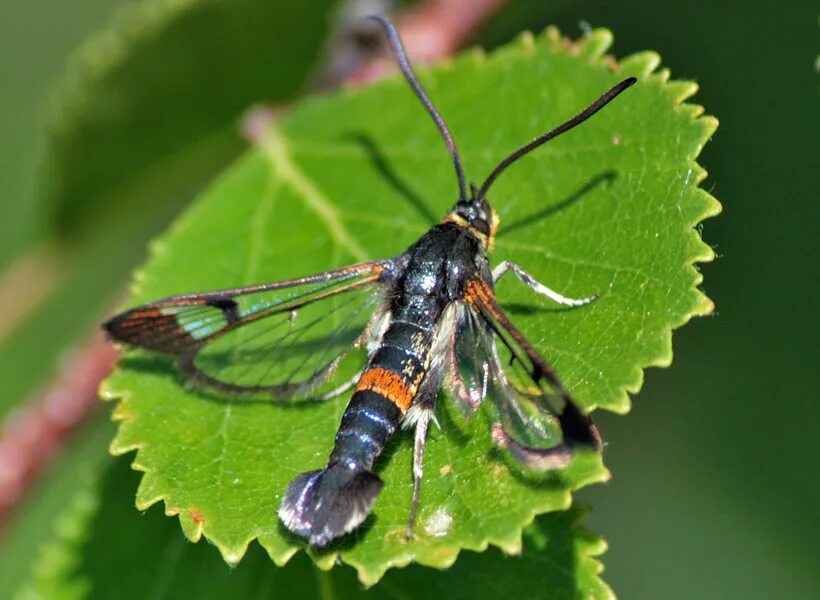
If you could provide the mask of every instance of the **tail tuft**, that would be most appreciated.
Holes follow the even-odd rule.
[[[383,487],[383,482],[379,477],[368,471],[349,469],[342,465],[332,465],[324,469],[303,473],[292,480],[287,489],[278,514],[284,525],[292,532],[308,540],[311,545],[321,547],[358,527],[370,513],[374,501]]]

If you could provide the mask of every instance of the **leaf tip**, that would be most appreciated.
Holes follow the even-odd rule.
[[[311,547],[306,548],[306,552],[312,559],[318,568],[323,571],[328,571],[336,565],[339,557],[338,552],[332,551],[324,551],[315,549]]]
[[[231,567],[237,566],[241,561],[247,550],[247,544],[240,548],[230,549],[225,549],[221,546],[219,546],[223,560]]]
[[[464,59],[474,66],[482,65],[487,59],[487,54],[483,47],[478,46],[474,46],[465,51],[462,55]]]
[[[169,513],[170,508],[166,508],[166,516],[178,515],[182,530],[186,538],[193,542],[198,542],[203,534],[205,523],[205,518],[201,511],[194,508],[178,509],[173,509],[175,513]]]
[[[620,62],[620,69],[622,74],[634,76],[642,80],[647,79],[661,63],[661,59],[658,53],[651,51],[642,51],[629,56]]]
[[[523,56],[530,56],[536,51],[536,37],[531,31],[522,31],[515,40],[517,46],[522,52]]]
[[[277,567],[283,567],[299,552],[300,548],[296,546],[289,546],[283,549],[279,549],[276,553],[272,550],[269,544],[264,543],[261,535],[259,541],[265,550],[270,558]]]
[[[579,55],[592,61],[599,61],[611,47],[614,39],[612,32],[604,28],[596,28],[581,38],[577,44],[579,48]]]
[[[518,531],[514,532],[507,538],[500,538],[493,540],[493,544],[502,550],[506,555],[513,556],[517,556],[521,554],[523,550],[523,530],[532,523],[538,514],[534,513],[528,523],[524,524]],[[485,548],[480,551],[486,550],[486,546]]]
[[[127,421],[133,418],[133,415],[127,403],[123,402],[118,402],[114,407],[111,413],[111,421],[118,422]],[[103,399],[107,401],[111,400],[112,401],[120,399],[120,395],[112,395]]]
[[[546,40],[547,44],[552,50],[556,50],[561,48],[563,37],[561,34],[559,29],[555,26],[549,25],[543,32],[542,37]]]
[[[142,445],[137,442],[130,442],[125,440],[123,428],[120,426],[114,438],[109,445],[109,453],[113,456],[120,456],[139,449]]]
[[[111,380],[111,376],[108,376],[100,382],[98,389],[98,396],[101,400],[106,401],[116,400],[119,396],[116,392],[112,386]]]

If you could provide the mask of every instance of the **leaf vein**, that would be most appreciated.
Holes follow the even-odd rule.
[[[298,167],[294,161],[283,136],[276,129],[272,128],[261,141],[261,146],[280,179],[290,185],[297,195],[320,219],[334,241],[340,246],[344,248],[359,261],[367,260],[368,255],[355,239],[344,225],[340,214],[337,208]]]

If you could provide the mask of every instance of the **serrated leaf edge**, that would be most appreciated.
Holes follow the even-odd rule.
[[[584,552],[578,551],[582,558],[588,561],[591,567],[590,571],[597,579],[605,595],[599,599],[603,600],[615,600],[616,597],[614,592],[601,576],[605,569],[604,565],[598,558],[608,551],[608,544],[604,539],[584,528],[582,524],[591,510],[586,504],[577,504],[572,507],[578,511],[572,523],[572,527],[578,542],[585,543],[587,547]]]
[[[415,562],[421,565],[441,569],[446,569],[453,565],[462,551],[484,552],[491,544],[506,554],[512,556],[520,555],[523,549],[524,530],[531,525],[539,515],[568,510],[572,505],[572,492],[594,483],[602,483],[609,480],[611,473],[604,467],[599,475],[582,479],[570,489],[565,490],[558,502],[553,499],[548,500],[549,506],[533,506],[523,519],[518,529],[511,529],[508,535],[498,536],[490,536],[476,544],[459,544],[448,547],[437,547],[435,559],[429,560],[425,557],[418,557],[411,551],[384,562],[384,569],[369,569],[366,565],[350,559],[342,553],[332,555],[333,561],[327,560],[327,566],[318,565],[326,570],[332,567],[337,558],[357,570],[360,583],[366,587],[374,586],[390,568],[400,568]],[[327,559],[328,555],[323,555],[322,559]]]
[[[524,32],[512,43],[488,54],[481,50],[471,50],[457,59],[449,59],[436,65],[437,70],[445,73],[455,67],[458,60],[466,60],[475,64],[503,60],[508,56],[532,57],[537,44],[545,44],[552,51],[586,58],[588,64],[624,74],[634,75],[645,84],[664,87],[675,111],[689,115],[690,120],[703,122],[703,133],[687,157],[695,186],[699,185],[708,174],[696,161],[706,142],[710,139],[718,125],[717,118],[703,115],[703,107],[684,102],[698,90],[696,83],[670,81],[670,70],[658,69],[662,60],[657,53],[648,51],[633,54],[619,62],[606,54],[613,41],[612,33],[605,29],[595,29],[575,42],[562,36],[556,27],[548,27],[540,36]],[[713,312],[714,304],[699,288],[703,278],[696,264],[714,260],[714,251],[700,237],[694,227],[723,210],[720,203],[702,188],[695,187],[704,205],[689,225],[692,248],[685,265],[692,281],[693,301],[686,317],[670,323],[663,341],[664,351],[634,368],[633,381],[622,386],[622,400],[602,408],[624,415],[631,407],[630,397],[642,388],[645,368],[670,366],[672,358],[672,332],[696,316],[703,316]],[[370,570],[364,565],[346,559],[344,553],[330,553],[314,558],[320,568],[327,570],[340,560],[355,568],[362,584],[369,587],[377,583],[389,568],[405,566],[414,560],[425,566],[447,568],[453,564],[462,550],[482,552],[492,544],[508,554],[520,553],[523,542],[523,531],[540,514],[569,508],[572,501],[571,491],[567,490],[561,505],[545,511],[534,508],[523,522],[507,536],[490,538],[474,546],[452,546],[452,553],[439,552],[434,560],[428,561],[409,552],[384,563],[385,569]],[[174,507],[166,493],[138,499],[138,507],[143,510],[159,501],[164,501],[166,514],[178,516],[185,535],[192,541],[198,541],[203,535],[218,547],[224,559],[231,565],[240,561],[248,546],[259,535],[254,532],[240,548],[228,549],[208,535],[204,522],[193,527],[190,513],[185,509]],[[106,379],[99,388],[102,399],[120,401],[114,413],[114,420],[128,421],[127,404],[130,396],[126,390],[116,391]],[[133,468],[145,472],[139,488],[152,474],[149,468],[139,462],[142,447],[138,444],[122,444],[121,427],[110,446],[111,453],[117,455],[137,450]],[[283,566],[300,548],[295,548],[276,557],[265,547],[274,564]],[[152,258],[164,253],[166,249],[162,240],[150,243],[149,254]],[[132,291],[137,291],[145,273],[140,268],[135,274]],[[609,479],[606,469],[603,476],[580,484],[573,491],[586,484]],[[355,94],[355,89],[346,87],[341,90],[342,95]],[[233,169],[229,167],[216,181],[229,176]],[[240,160],[233,168],[240,168],[244,161]],[[195,0],[178,0],[180,5]],[[170,231],[182,225],[178,220]],[[601,539],[601,553],[607,548]]]

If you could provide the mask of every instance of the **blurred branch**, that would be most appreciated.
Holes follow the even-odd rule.
[[[505,4],[507,0],[431,0],[419,4],[396,16],[396,25],[401,35],[410,60],[417,63],[426,63],[442,59],[453,54],[465,45],[484,22]],[[395,69],[393,57],[383,57],[369,61],[348,76],[347,81],[354,84],[362,84],[380,79],[387,73]]]
[[[57,250],[50,246],[36,246],[12,263],[0,275],[0,308],[2,315],[0,322],[0,344],[31,314],[37,310],[55,287],[61,273],[62,261]]]
[[[44,392],[38,393],[28,399],[20,410],[8,416],[0,432],[0,527],[4,524],[13,508],[27,490],[35,481],[37,476],[62,449],[71,432],[89,415],[97,404],[97,391],[100,381],[112,370],[117,358],[117,352],[101,333],[95,332],[85,343],[64,361],[56,377]]]

